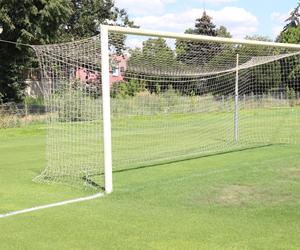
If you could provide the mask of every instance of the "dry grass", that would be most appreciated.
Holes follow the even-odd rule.
[[[260,200],[266,195],[252,186],[238,185],[230,185],[221,189],[216,197],[216,203],[224,205],[242,205],[248,203],[252,200]]]
[[[32,115],[22,116],[15,114],[6,114],[0,113],[0,128],[4,129],[6,128],[10,128],[26,126],[30,124],[38,122],[42,122],[46,120],[47,119],[47,115]]]

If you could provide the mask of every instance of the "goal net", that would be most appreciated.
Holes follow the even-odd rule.
[[[107,133],[111,122],[112,144],[112,170],[118,171],[197,157],[245,148],[280,143],[298,143],[300,139],[300,95],[300,47],[295,45],[285,45],[272,43],[226,39],[189,35],[178,35],[169,33],[145,32],[133,29],[104,27],[108,34],[104,33],[84,40],[54,45],[34,46],[40,62],[48,116],[47,137],[47,167],[35,180],[39,182],[58,182],[78,186],[100,188],[104,186],[104,150],[104,145],[109,146],[105,149],[110,150],[110,133]],[[110,97],[110,105],[102,100]],[[109,110],[109,116],[101,114]],[[106,128],[103,134],[103,123]],[[105,93],[109,88],[109,96]],[[106,164],[110,165],[109,158]]]

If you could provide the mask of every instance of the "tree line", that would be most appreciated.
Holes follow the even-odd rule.
[[[137,27],[127,14],[126,10],[118,8],[112,0],[29,0],[23,1],[1,0],[0,5],[0,27],[2,31],[0,39],[7,40],[18,43],[18,45],[0,42],[0,102],[20,101],[25,97],[24,93],[25,85],[22,76],[24,68],[37,67],[37,62],[33,53],[29,48],[20,44],[46,44],[63,42],[92,36],[98,34],[100,24],[112,24],[131,27]],[[164,67],[166,71],[185,65],[192,65],[196,62],[199,68],[210,62],[210,68],[217,64],[221,56],[225,58],[230,49],[217,48],[215,44],[178,40],[175,45],[175,50],[170,48],[163,38],[145,40],[142,49],[131,49],[131,62],[145,60],[155,69]],[[197,19],[194,28],[186,29],[185,34],[199,34],[211,36],[231,37],[230,33],[225,26],[216,27],[209,15],[204,11],[202,16]],[[300,43],[299,4],[286,21],[286,25],[276,40],[279,42]],[[271,76],[265,76],[275,82],[285,82],[298,80],[300,67],[298,63],[283,71],[281,64],[280,76]],[[191,86],[194,92],[198,89],[199,93],[203,90],[203,80],[198,83],[193,82],[198,86]],[[253,36],[246,39],[268,40],[268,38],[259,36]],[[123,35],[119,40],[124,44],[125,37]],[[257,82],[262,81],[257,73]],[[290,62],[284,61],[285,66]],[[156,83],[152,88],[157,89]],[[273,65],[279,69],[280,65]],[[163,87],[159,87],[161,92]]]
[[[143,47],[130,50],[130,58],[128,64],[133,72],[127,72],[128,80],[133,74],[136,79],[140,74],[141,84],[145,85],[147,90],[154,92],[168,90],[170,86],[174,89],[177,89],[179,93],[187,95],[201,95],[207,93],[211,93],[217,95],[233,95],[234,91],[235,71],[230,74],[221,75],[222,71],[232,70],[236,67],[235,60],[236,54],[240,55],[240,64],[242,65],[253,58],[262,56],[277,55],[289,52],[281,49],[263,46],[241,45],[231,45],[213,42],[185,40],[176,40],[175,45],[173,49],[168,45],[166,40],[162,38],[151,38],[143,42]],[[247,69],[241,70],[239,78],[240,82],[246,83],[245,89],[243,90],[245,94],[257,94],[274,93],[288,89],[299,92],[300,88],[297,83],[300,79],[300,65],[299,56],[294,56],[255,66],[255,63]],[[211,36],[232,37],[230,33],[225,26],[218,27],[212,22],[212,18],[204,11],[202,17],[196,19],[195,28],[190,28],[185,31],[186,34],[191,34]],[[300,28],[298,19],[299,6],[291,13],[291,17],[286,20],[287,24],[275,41],[279,42],[300,43]],[[248,40],[271,41],[273,40],[265,36],[254,35],[244,37]],[[208,76],[198,77],[192,76],[198,73],[204,73],[207,72]],[[185,76],[172,78],[177,73],[186,74]],[[223,85],[228,84],[228,86],[216,86],[216,81]],[[220,74],[214,73],[219,71],[221,72]]]

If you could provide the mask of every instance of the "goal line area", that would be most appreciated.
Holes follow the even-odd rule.
[[[113,190],[113,173],[129,169],[175,161],[270,144],[300,144],[300,45],[286,44],[163,32],[151,31],[102,25],[100,34],[82,40],[59,44],[31,46],[36,53],[41,71],[41,81],[46,118],[45,168],[32,178],[35,183],[57,183],[97,193],[104,191],[110,194]]]

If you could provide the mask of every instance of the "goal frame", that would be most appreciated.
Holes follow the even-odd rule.
[[[300,49],[300,44],[293,44],[269,42],[261,41],[215,37],[200,35],[186,34],[171,32],[166,32],[142,29],[105,25],[100,25],[101,37],[101,69],[103,112],[103,134],[104,156],[104,190],[107,195],[113,191],[112,150],[111,112],[110,103],[110,92],[109,71],[110,67],[109,62],[109,32],[119,33],[127,35],[135,35],[157,37],[173,39],[178,39],[200,41],[225,43],[228,44],[253,45],[262,46],[270,46],[279,48],[294,49]],[[0,214],[0,219],[31,212],[80,202],[84,202],[102,197],[103,197],[104,193],[100,192],[96,194],[75,199],[28,208],[10,212],[4,214]],[[238,54],[236,62],[235,111],[234,120],[235,130],[235,140],[238,141],[238,92],[239,70],[239,65]],[[30,45],[17,43],[0,39],[1,42],[16,44],[29,47],[35,51],[35,47]]]
[[[251,45],[264,46],[270,46],[279,48],[294,49],[300,49],[300,44],[279,43],[262,41],[216,37],[202,35],[186,34],[171,32],[166,32],[143,29],[106,25],[100,25],[101,37],[101,70],[102,86],[103,108],[103,134],[104,156],[104,169],[105,181],[104,188],[107,195],[113,191],[112,156],[113,158],[112,151],[111,123],[110,100],[109,66],[109,32],[119,33],[127,35],[135,35],[157,37],[171,39],[179,39],[212,42],[217,42],[229,44]],[[235,96],[234,128],[234,139],[237,144],[238,140],[238,97],[239,59],[237,54],[236,71]]]

